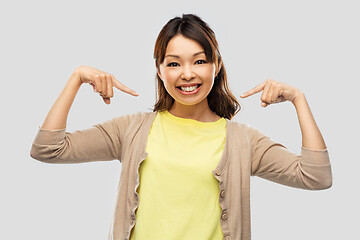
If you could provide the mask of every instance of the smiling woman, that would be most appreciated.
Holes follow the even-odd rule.
[[[184,37],[181,35],[177,35],[168,42],[166,53],[176,53],[174,54],[168,54],[165,58],[164,62],[159,65],[158,74],[159,77],[162,81],[167,93],[175,100],[170,109],[166,109],[174,115],[181,117],[187,117],[179,115],[187,111],[185,109],[191,107],[193,112],[197,112],[205,120],[206,116],[214,116],[207,102],[207,97],[213,87],[215,75],[215,64],[211,62],[206,62],[206,56],[204,51],[202,51],[202,46],[195,41]],[[214,119],[209,118],[209,122]]]
[[[177,17],[169,21],[160,32],[156,41],[154,51],[154,57],[156,66],[158,73],[156,77],[157,85],[157,101],[153,111],[160,111],[167,110],[176,116],[190,118],[189,113],[198,120],[207,121],[212,121],[222,117],[230,119],[240,110],[240,105],[229,89],[228,85],[226,72],[214,33],[208,25],[196,15],[187,14],[181,18]],[[197,112],[197,116],[192,115]],[[187,112],[187,116],[183,114]]]
[[[294,87],[268,79],[240,97],[245,98],[262,91],[261,101],[263,106],[286,101],[293,103],[297,112],[301,130],[303,143],[300,155],[288,151],[285,146],[273,140],[249,125],[231,120],[241,107],[228,88],[226,71],[222,61],[215,35],[208,25],[197,16],[190,14],[183,14],[182,18],[178,17],[171,19],[162,29],[156,41],[154,52],[155,64],[157,71],[157,100],[152,112],[141,112],[117,117],[88,129],[72,132],[66,132],[67,115],[80,86],[85,83],[91,84],[108,105],[113,95],[113,87],[134,96],[139,95],[122,84],[112,75],[88,66],[81,66],[74,71],[65,87],[49,112],[33,143],[30,154],[34,158],[47,163],[78,163],[119,159],[122,164],[116,204],[108,240],[153,240],[157,239],[186,240],[198,239],[221,240],[251,240],[250,207],[250,176],[257,176],[281,184],[302,189],[317,190],[329,188],[332,184],[332,178],[329,157],[324,141],[309,108],[304,94]]]

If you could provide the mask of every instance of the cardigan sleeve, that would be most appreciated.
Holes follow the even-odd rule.
[[[251,175],[256,176],[275,182],[292,187],[313,190],[318,190],[330,188],[332,185],[332,177],[331,166],[327,149],[321,150],[312,150],[307,148],[301,147],[301,154],[299,155],[290,151],[282,144],[278,143],[254,128],[249,128],[249,135],[252,152],[251,165]]]
[[[121,145],[123,136],[132,118],[132,115],[126,115],[111,119],[105,122],[93,125],[92,127],[84,130],[80,130],[72,132],[67,132],[66,129],[49,130],[39,128],[31,147],[30,154],[31,157],[42,162],[49,163],[57,163],[61,164],[72,163],[78,163],[98,161],[108,161],[116,159],[120,160],[121,152]]]

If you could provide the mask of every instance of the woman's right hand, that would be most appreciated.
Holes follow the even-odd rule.
[[[93,88],[95,92],[98,92],[103,99],[106,104],[110,104],[110,98],[112,98],[114,94],[113,91],[113,87],[114,87],[124,92],[134,96],[140,95],[133,90],[125,86],[116,79],[113,75],[89,66],[80,66],[74,71],[78,76],[81,83],[86,83],[90,84]]]

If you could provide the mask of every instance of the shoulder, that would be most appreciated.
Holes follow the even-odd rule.
[[[235,131],[242,131],[246,130],[245,131],[250,129],[254,129],[254,127],[253,127],[249,124],[242,122],[239,121],[226,119],[227,123],[228,126]]]
[[[114,123],[115,124],[119,126],[132,124],[137,125],[145,122],[148,120],[149,120],[156,115],[156,112],[135,112],[137,113],[132,113],[115,117],[112,120]]]
[[[227,123],[230,131],[228,132],[232,132],[239,137],[243,137],[247,138],[249,137],[251,138],[256,135],[261,134],[262,134],[260,130],[259,130],[253,126],[251,124],[233,120],[228,120],[227,118]]]

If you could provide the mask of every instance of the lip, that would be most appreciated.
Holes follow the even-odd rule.
[[[186,92],[182,91],[180,87],[177,87],[177,89],[181,94],[186,95],[192,95],[198,93],[201,87],[202,87],[202,83],[195,91],[191,92]],[[199,84],[190,84],[192,85],[186,84],[188,85],[181,85],[181,86],[185,87],[197,85]]]
[[[184,84],[177,86],[177,88],[184,87],[189,87],[199,85],[203,85],[200,83],[192,83],[190,84]]]

